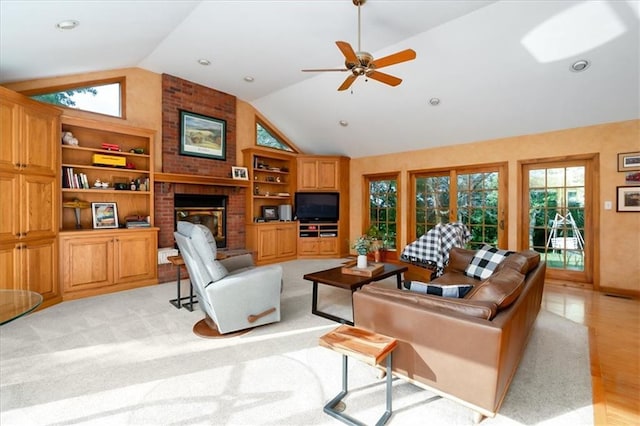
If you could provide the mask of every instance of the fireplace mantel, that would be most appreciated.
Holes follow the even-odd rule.
[[[154,177],[155,182],[164,183],[178,183],[182,184],[205,185],[218,186],[249,188],[249,181],[229,178],[214,177],[198,175],[167,173],[155,173]]]

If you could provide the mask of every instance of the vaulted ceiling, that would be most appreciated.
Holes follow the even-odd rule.
[[[336,91],[348,73],[302,73],[303,68],[343,68],[345,60],[334,41],[343,40],[358,48],[358,11],[352,0],[208,1],[68,1],[0,0],[0,83],[129,67],[138,67],[183,78],[233,95],[252,104],[283,133],[306,153],[341,154],[355,157],[405,151],[640,118],[640,5],[636,0],[603,1],[527,0],[490,1],[400,0],[369,0],[361,8],[361,47],[377,58],[408,48],[416,50],[417,59],[388,67],[383,70],[404,80],[397,88],[360,76],[348,91]],[[57,29],[54,24],[71,18],[81,24],[71,32]],[[570,71],[572,63],[585,59],[591,65],[583,72]],[[199,65],[198,59],[210,60],[210,66]],[[432,97],[441,100],[437,107],[430,104]]]

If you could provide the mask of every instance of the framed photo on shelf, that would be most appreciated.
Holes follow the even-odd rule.
[[[620,153],[618,155],[618,172],[635,171],[640,171],[640,151],[636,152]]]
[[[617,212],[640,212],[640,187],[636,186],[617,186]]]
[[[232,175],[233,179],[246,180],[248,180],[248,170],[246,167],[242,167],[232,166]]]
[[[278,206],[262,206],[262,218],[266,221],[275,221],[279,220],[278,210]]]
[[[93,228],[97,229],[118,228],[119,225],[118,220],[117,206],[115,202],[92,202],[91,206],[93,222]]]
[[[180,110],[180,155],[193,156],[219,160],[226,160],[226,121],[186,111]]]

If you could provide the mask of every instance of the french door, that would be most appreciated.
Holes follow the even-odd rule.
[[[593,210],[595,189],[594,184],[594,161],[590,158],[577,158],[558,161],[541,161],[537,159],[535,163],[523,164],[522,169],[523,184],[522,189],[524,205],[522,217],[521,239],[523,247],[538,251],[547,264],[547,277],[552,279],[593,284],[593,255],[594,251]]]

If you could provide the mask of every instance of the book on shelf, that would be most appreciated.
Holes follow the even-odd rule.
[[[126,227],[129,228],[142,228],[151,227],[151,225],[149,222],[143,221],[127,221],[126,223]]]

